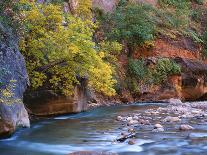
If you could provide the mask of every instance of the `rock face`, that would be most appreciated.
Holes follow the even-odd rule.
[[[30,126],[28,114],[22,102],[22,100],[23,94],[27,86],[28,82],[28,77],[26,71],[24,58],[23,57],[20,53],[18,49],[18,43],[17,39],[13,35],[9,28],[5,28],[0,22],[0,29],[4,36],[0,42],[0,136],[5,136],[10,134],[14,132],[16,128],[20,126],[24,127],[28,127]],[[2,91],[5,90],[10,94],[6,94]]]
[[[88,92],[87,85],[87,80],[83,78],[80,82],[80,85],[76,85],[74,88],[74,94],[70,96],[66,96],[58,94],[51,90],[42,90],[33,92],[29,92],[25,93],[24,98],[24,102],[31,113],[32,114],[39,116],[44,116],[55,115],[72,113],[76,113],[87,110],[88,101],[90,100],[90,96]]]
[[[116,3],[117,4],[119,0],[93,0],[93,6],[94,8],[98,8],[106,12],[110,12],[114,10],[113,9],[116,7]]]
[[[174,60],[182,66],[182,98],[186,100],[192,100],[207,99],[207,65],[202,62],[195,60],[186,59],[182,58],[177,58]]]

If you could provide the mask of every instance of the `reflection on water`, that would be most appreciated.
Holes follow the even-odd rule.
[[[110,107],[103,107],[83,113],[72,115],[57,117],[39,122],[33,123],[31,129],[21,129],[12,137],[8,139],[0,141],[0,155],[54,155],[67,154],[71,152],[84,150],[91,151],[103,151],[116,152],[122,155],[143,155],[183,155],[205,154],[207,151],[207,125],[198,122],[201,120],[197,120],[197,130],[193,131],[193,133],[185,132],[180,132],[168,125],[166,132],[160,133],[152,133],[150,127],[141,127],[137,129],[136,144],[134,145],[128,145],[127,142],[121,143],[115,143],[113,142],[120,134],[122,130],[121,123],[116,121],[115,119],[117,115],[126,115],[130,113],[142,113],[148,109],[155,109],[164,105],[160,104],[136,104],[134,105],[126,105]],[[156,119],[160,119],[158,115]]]

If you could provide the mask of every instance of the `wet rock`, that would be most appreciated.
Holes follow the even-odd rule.
[[[139,119],[139,123],[145,125],[149,125],[150,124],[149,120]]]
[[[123,117],[121,116],[117,116],[116,120],[118,121],[122,121],[123,119]]]
[[[136,142],[134,139],[130,139],[128,142],[129,145],[133,145],[137,143]]]
[[[182,120],[178,117],[173,117],[169,116],[167,117],[162,121],[167,122],[178,122]]]
[[[131,120],[126,124],[129,126],[138,124],[138,121],[136,120]]]
[[[186,124],[183,124],[178,128],[183,131],[191,130],[195,129],[191,126]]]
[[[201,110],[195,109],[197,110],[192,110],[191,113],[194,114],[200,114],[201,112]]]
[[[135,130],[134,128],[130,128],[129,127],[128,132],[132,133],[136,131]]]
[[[133,119],[134,120],[138,120],[140,118],[138,116],[134,116]]]
[[[88,151],[81,151],[72,153],[68,154],[70,155],[117,155],[119,154],[113,153],[102,152]]]
[[[172,98],[168,100],[169,103],[174,105],[178,105],[183,103],[182,102],[180,99],[176,99]]]
[[[129,135],[129,133],[127,132],[123,132],[122,131],[121,136],[125,137]]]
[[[126,121],[127,120],[128,121],[132,121],[134,119],[131,117],[127,117]]]
[[[151,130],[154,132],[164,132],[164,128],[157,128],[155,129]]]
[[[154,127],[154,129],[162,128],[164,127],[160,124],[155,124]]]

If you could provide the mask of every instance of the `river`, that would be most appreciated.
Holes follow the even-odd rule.
[[[189,131],[182,132],[178,130],[176,124],[169,124],[165,125],[165,132],[152,132],[152,125],[140,126],[136,127],[136,145],[129,145],[126,141],[122,143],[114,142],[114,141],[126,127],[122,122],[115,121],[118,115],[128,115],[132,113],[142,114],[149,109],[155,109],[166,106],[164,104],[160,103],[138,103],[140,104],[114,106],[110,107],[102,107],[81,113],[56,117],[42,120],[37,122],[33,122],[30,129],[19,129],[11,138],[0,140],[0,155],[63,155],[78,151],[101,151],[114,152],[123,155],[184,155],[207,154],[207,123],[204,123],[206,118],[200,119],[191,117],[190,124],[197,129]],[[158,115],[158,116],[149,121],[153,124],[157,123],[163,117]]]

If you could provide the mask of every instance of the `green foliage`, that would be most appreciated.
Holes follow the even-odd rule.
[[[194,2],[200,5],[204,4],[205,0],[194,0]]]
[[[174,61],[167,58],[160,58],[162,59],[158,59],[155,65],[151,66],[146,66],[145,62],[141,59],[142,60],[129,59],[128,70],[128,72],[130,76],[126,78],[127,86],[133,93],[139,93],[140,89],[140,88],[143,84],[146,85],[155,85],[166,82],[167,78],[171,75],[180,74],[181,72],[181,67],[176,63]]]
[[[33,2],[24,1],[21,3],[30,5],[31,9],[23,11],[25,18],[25,24],[28,30],[22,38],[20,44],[20,49],[26,60],[28,70],[31,81],[31,85],[34,90],[49,83],[49,88],[62,91],[65,95],[69,95],[73,93],[73,88],[74,84],[78,84],[77,76],[86,76],[89,80],[89,86],[93,87],[96,90],[110,96],[115,94],[113,87],[116,81],[112,77],[112,68],[108,62],[104,61],[104,56],[97,51],[95,43],[92,40],[93,34],[96,26],[86,17],[84,12],[89,13],[87,7],[78,13],[78,17],[63,13],[60,5],[56,4],[37,4]],[[62,25],[62,21],[67,24]],[[82,4],[78,7],[84,7]]]
[[[202,37],[203,41],[203,47],[202,54],[204,58],[207,58],[207,31],[205,31]]]
[[[155,68],[152,71],[151,69],[153,80],[154,78],[154,83],[160,83],[166,80],[170,75],[179,74],[181,73],[181,67],[176,63],[174,61],[167,58],[161,58],[163,59],[159,59],[156,64]]]
[[[148,74],[148,69],[145,64],[144,61],[145,60],[139,60],[129,59],[128,64],[128,70],[130,74],[138,80],[140,81],[145,79]]]
[[[158,18],[159,16],[161,21],[162,26],[167,28],[179,30],[186,29],[189,25],[190,8],[190,4],[189,0],[159,0],[159,5],[160,3],[161,7],[158,11]]]
[[[130,4],[124,5],[125,6],[120,5],[115,11],[113,14],[109,14],[107,19],[106,17],[106,21],[108,21],[109,26],[106,28],[109,29],[104,31],[109,33],[107,33],[107,35],[109,39],[113,40],[117,40],[120,42],[124,40],[128,43],[129,46],[134,47],[142,45],[147,41],[149,41],[153,40],[154,36],[154,32],[155,24],[154,24],[152,19],[151,18],[150,11],[151,7],[146,5],[138,4],[134,5]]]

